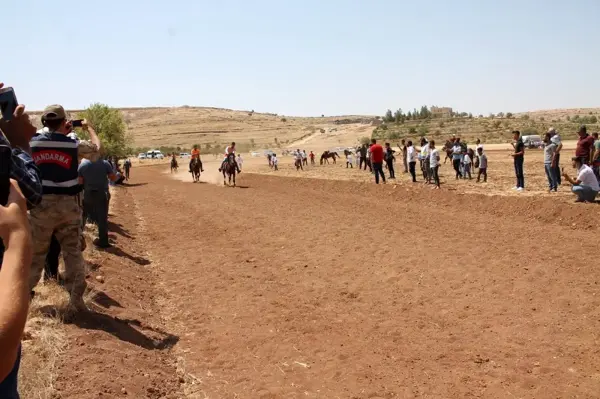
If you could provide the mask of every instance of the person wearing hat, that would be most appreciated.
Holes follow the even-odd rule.
[[[578,138],[575,154],[575,156],[581,158],[582,163],[587,165],[591,164],[592,157],[593,153],[594,139],[592,136],[587,133],[587,129],[585,125],[581,125],[578,131],[579,140]]]
[[[42,181],[43,195],[41,205],[30,212],[30,221],[32,229],[33,247],[33,255],[30,279],[30,290],[36,286],[41,276],[53,231],[62,250],[65,263],[64,285],[70,295],[70,311],[86,310],[83,297],[86,287],[84,263],[80,238],[81,234],[81,210],[78,203],[77,195],[81,190],[78,172],[79,160],[84,157],[93,160],[98,159],[101,143],[96,133],[85,119],[82,123],[82,128],[88,132],[91,139],[78,141],[66,136],[73,130],[63,107],[59,105],[52,105],[45,108],[41,119],[45,129],[33,137],[30,142],[33,158],[39,170]]]

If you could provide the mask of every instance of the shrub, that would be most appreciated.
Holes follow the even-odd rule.
[[[124,157],[132,152],[132,148],[130,146],[131,138],[127,133],[125,124],[122,113],[119,109],[111,108],[107,105],[96,103],[79,113],[78,118],[87,119],[98,135],[101,141],[103,147],[102,152],[107,155],[119,157]],[[86,133],[78,130],[78,134],[84,139],[88,138]]]
[[[501,121],[497,120],[493,122],[492,126],[496,129],[498,129],[500,127],[501,123]]]
[[[413,126],[409,128],[409,133],[412,134],[416,134],[417,132],[416,128]]]
[[[511,119],[509,118],[513,118],[513,114],[511,112],[507,112],[506,114],[506,118]]]
[[[281,117],[281,122],[285,122],[283,123],[287,122],[287,120],[284,116],[282,119]]]

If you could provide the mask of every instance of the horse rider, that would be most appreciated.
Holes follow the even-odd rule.
[[[191,151],[191,158],[189,164],[189,173],[193,172],[192,171],[192,163],[195,158],[197,158],[199,163],[200,163],[200,171],[204,173],[202,162],[200,158],[200,151],[198,147],[198,145],[194,145],[192,150]]]
[[[222,172],[224,168],[229,155],[232,154],[234,155],[234,163],[237,170],[238,174],[242,172],[241,171],[237,162],[235,158],[235,147],[236,143],[232,141],[231,145],[227,146],[225,150],[224,157],[220,169],[219,167],[219,172]]]

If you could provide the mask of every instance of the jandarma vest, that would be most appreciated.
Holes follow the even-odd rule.
[[[78,143],[74,140],[61,134],[45,132],[36,134],[30,142],[33,159],[40,171],[43,189],[43,194],[74,195],[80,193],[80,186],[78,180]]]

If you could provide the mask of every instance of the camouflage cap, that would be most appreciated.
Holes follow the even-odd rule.
[[[43,113],[42,115],[42,119],[47,120],[55,120],[66,119],[66,113],[64,109],[61,105],[50,105],[45,108]]]

